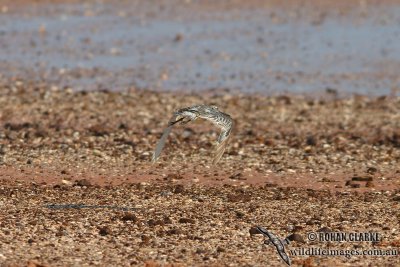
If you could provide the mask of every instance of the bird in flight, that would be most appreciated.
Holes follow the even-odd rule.
[[[213,161],[213,164],[216,164],[221,158],[224,152],[232,130],[234,124],[232,119],[229,115],[218,110],[217,106],[199,105],[194,106],[180,109],[175,112],[171,118],[168,123],[168,127],[164,131],[156,146],[154,153],[153,152],[152,162],[156,162],[165,144],[167,137],[171,131],[173,126],[179,122],[183,124],[196,120],[197,118],[201,118],[210,121],[222,130],[219,136],[217,141],[217,145]]]

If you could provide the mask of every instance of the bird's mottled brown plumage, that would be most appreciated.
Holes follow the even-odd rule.
[[[157,144],[155,151],[154,150],[152,161],[155,162],[158,158],[164,145],[168,135],[172,129],[173,125],[179,122],[182,124],[190,122],[195,120],[198,118],[202,118],[212,122],[212,123],[220,128],[221,132],[218,138],[217,142],[217,146],[212,164],[216,164],[221,158],[224,152],[232,130],[234,124],[232,119],[229,115],[218,110],[218,108],[214,106],[202,105],[197,105],[191,107],[180,109],[174,113],[168,124],[168,127],[164,130],[163,134]]]

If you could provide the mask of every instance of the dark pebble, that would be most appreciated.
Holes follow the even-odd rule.
[[[176,228],[174,229],[169,230],[165,233],[167,233],[167,235],[178,235],[182,233],[183,232],[179,229]]]
[[[252,237],[252,235],[261,234],[256,227],[252,227],[249,229],[249,233]]]
[[[99,229],[99,233],[101,236],[105,236],[110,234],[111,232],[109,228],[107,227],[100,227]]]
[[[121,219],[124,221],[131,221],[136,222],[137,220],[137,218],[135,214],[129,212],[127,213],[126,213],[123,215]]]
[[[366,177],[354,176],[353,178],[352,176],[352,181],[364,181],[369,182],[367,181],[371,181],[374,179],[371,177]]]
[[[91,184],[87,179],[83,179],[75,181],[75,185],[78,186],[84,186],[88,187],[92,185]]]
[[[400,195],[396,195],[398,196],[394,196],[392,199],[392,201],[396,201],[400,202]]]
[[[184,186],[182,185],[177,185],[174,190],[175,195],[176,194],[179,194],[184,192]]]
[[[326,233],[331,232],[333,231],[329,228],[327,227],[323,227],[319,229],[318,228],[317,232],[325,232]]]
[[[292,234],[287,237],[290,241],[297,241],[295,242],[305,243],[305,241],[303,237],[299,234],[295,233]]]
[[[180,218],[179,221],[179,223],[188,223],[192,224],[195,223],[195,220],[188,218]]]

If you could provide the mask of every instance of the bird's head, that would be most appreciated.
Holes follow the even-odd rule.
[[[172,125],[179,122],[182,124],[184,124],[197,119],[198,115],[198,114],[196,111],[188,109],[184,109],[177,111],[175,114],[175,120],[176,121],[172,122]]]

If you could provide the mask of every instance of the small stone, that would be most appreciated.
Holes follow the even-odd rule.
[[[217,247],[217,253],[220,253],[225,252],[225,249],[221,247]]]
[[[63,179],[61,182],[61,183],[65,185],[70,186],[73,184],[71,181]]]
[[[400,202],[400,195],[397,195],[393,197],[392,200],[392,201],[396,201]]]
[[[307,146],[315,146],[317,143],[316,138],[314,136],[310,135],[308,137],[307,135],[306,142]]]
[[[236,180],[246,180],[248,179],[243,176],[243,173],[240,172],[235,174],[234,174],[228,177],[231,179]]]
[[[236,212],[236,217],[239,218],[243,218],[245,214],[243,212],[237,211]]]
[[[312,147],[310,146],[306,146],[304,149],[304,151],[308,153],[312,151]]]
[[[336,95],[334,96],[338,95],[338,90],[333,88],[327,87],[325,90],[327,94]]]
[[[159,225],[164,225],[164,221],[160,220],[157,220],[152,219],[148,220],[147,224],[151,227],[153,227]]]
[[[373,179],[373,177],[365,177],[355,176],[350,180],[355,181],[372,181]]]
[[[299,225],[295,225],[293,228],[293,232],[297,232],[303,229],[305,227],[303,227]]]
[[[177,185],[174,190],[174,194],[179,194],[184,192],[184,186],[182,185]]]
[[[116,47],[112,47],[110,50],[110,54],[115,55],[120,55],[121,54],[121,50],[120,49]]]
[[[331,146],[328,144],[324,144],[323,147],[325,149],[329,149]]]
[[[166,215],[163,219],[164,224],[172,224],[172,220],[167,216]]]
[[[184,130],[182,134],[182,138],[186,140],[190,138],[193,134],[194,133],[193,130],[192,130],[188,128]]]
[[[99,229],[99,233],[101,236],[105,236],[111,234],[111,230],[107,227],[100,227]]]
[[[350,181],[346,181],[345,186],[347,186],[353,188],[359,188],[360,186],[360,184],[354,182],[349,180]]]
[[[319,229],[318,228],[317,232],[325,232],[326,233],[331,232],[333,231],[329,228],[327,227],[323,227]]]
[[[46,27],[43,23],[42,26],[41,24],[38,30],[41,35],[42,35],[46,34],[47,30],[46,31]]]
[[[141,237],[143,243],[148,244],[150,242],[151,238],[149,236],[143,235]]]
[[[196,251],[196,254],[204,254],[206,251],[204,249],[200,248],[199,247]]]
[[[336,182],[336,181],[326,177],[324,177],[320,180],[318,181],[321,182],[326,182],[327,183],[332,182]]]
[[[124,221],[128,221],[137,222],[138,219],[137,219],[136,215],[130,212],[129,212],[127,213],[126,213],[123,215],[121,219]]]
[[[182,41],[183,37],[183,35],[179,33],[175,36],[174,41],[175,42],[177,42]]]
[[[375,167],[368,167],[367,172],[367,173],[372,174],[374,174],[379,170]]]
[[[375,185],[372,181],[368,181],[365,186],[369,188],[371,187],[375,187]]]
[[[75,181],[75,185],[78,186],[84,186],[88,187],[92,185],[87,179],[83,179]]]
[[[249,232],[250,236],[254,235],[261,234],[257,228],[258,227],[251,227],[249,230]]]
[[[190,218],[180,218],[179,221],[179,223],[188,223],[192,224],[195,223],[195,220],[194,220]]]
[[[305,243],[305,241],[303,237],[299,234],[295,233],[292,234],[287,237],[288,240],[293,241],[299,242],[301,243]]]
[[[183,232],[179,229],[176,228],[169,230],[165,233],[168,235],[178,235],[182,233]]]

